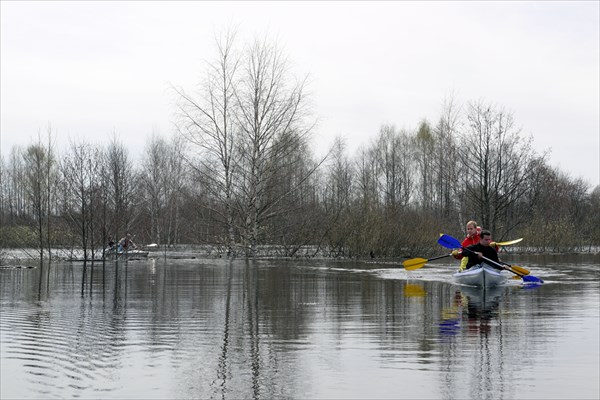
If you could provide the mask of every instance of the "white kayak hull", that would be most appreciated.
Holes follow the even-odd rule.
[[[481,265],[474,266],[467,270],[453,274],[455,281],[463,285],[483,287],[491,287],[501,285],[507,280],[506,276],[502,274],[502,271],[484,264],[479,264]]]

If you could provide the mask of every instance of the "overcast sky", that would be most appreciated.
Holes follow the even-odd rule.
[[[214,57],[214,33],[236,25],[241,39],[267,34],[276,38],[300,75],[309,74],[313,108],[320,122],[315,132],[315,145],[323,149],[338,135],[346,137],[351,155],[359,146],[367,145],[385,122],[406,129],[415,129],[423,118],[435,124],[441,113],[444,98],[451,96],[463,103],[479,99],[511,111],[524,136],[532,135],[537,153],[551,148],[551,164],[575,177],[582,177],[594,186],[599,184],[600,167],[599,84],[599,1],[500,2],[306,2],[215,2],[107,1],[21,2],[1,0],[1,152],[6,156],[14,145],[30,145],[50,124],[59,148],[66,148],[70,139],[106,144],[114,132],[131,151],[139,151],[153,131],[164,136],[173,135],[173,99],[168,90],[171,84],[192,91],[205,73],[203,61]]]

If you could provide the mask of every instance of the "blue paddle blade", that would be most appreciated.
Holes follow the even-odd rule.
[[[531,283],[536,283],[540,284],[543,283],[543,280],[534,276],[530,275],[523,275],[522,278],[524,282]]]
[[[521,289],[529,290],[536,289],[544,285],[540,284],[542,283],[529,283],[522,285]]]
[[[460,242],[456,239],[455,238],[445,234],[442,234],[438,240],[438,244],[450,249],[457,249],[462,247]]]

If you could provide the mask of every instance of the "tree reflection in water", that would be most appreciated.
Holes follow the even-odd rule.
[[[90,265],[85,274],[82,263],[42,266],[38,269],[2,271],[0,282],[1,321],[3,374],[3,397],[98,397],[193,398],[522,398],[558,392],[568,383],[552,381],[562,366],[585,359],[588,364],[595,362],[594,340],[572,340],[587,334],[578,327],[590,325],[592,339],[597,318],[592,307],[580,312],[582,302],[597,304],[597,267],[590,265],[588,277],[579,269],[576,278],[592,282],[573,291],[573,285],[545,284],[538,290],[522,290],[519,284],[484,290],[457,286],[444,279],[448,272],[442,269],[435,279],[405,279],[405,271],[362,264],[268,260],[258,261],[194,260],[166,262],[149,260]],[[594,369],[580,367],[572,384],[594,394],[594,387],[585,386]],[[580,352],[565,352],[561,362],[547,370],[547,362],[566,342]],[[570,336],[564,334],[565,316],[578,318]]]

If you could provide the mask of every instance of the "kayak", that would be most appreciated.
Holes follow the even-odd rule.
[[[490,287],[500,285],[506,281],[507,277],[500,272],[502,271],[482,263],[478,265],[474,266],[467,270],[453,274],[455,281],[464,285],[484,287]]]
[[[123,252],[117,253],[111,250],[106,250],[104,260],[138,260],[147,259],[149,252],[140,250],[131,250],[127,252]],[[66,258],[67,261],[75,262],[90,261],[102,261],[103,259],[101,253],[96,253],[93,259],[91,257],[85,260],[82,254],[75,256]]]

